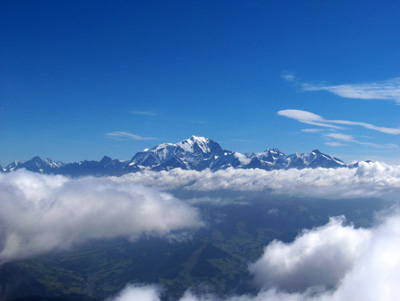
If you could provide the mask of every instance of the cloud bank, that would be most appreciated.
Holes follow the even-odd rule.
[[[16,172],[0,174],[0,263],[41,254],[54,250],[66,249],[90,239],[113,238],[123,236],[133,240],[143,235],[165,236],[175,231],[202,226],[197,210],[180,201],[169,194],[130,181],[118,183],[108,178],[95,178],[89,177],[77,179],[70,179],[62,176],[44,175],[21,170]]]
[[[370,301],[381,300],[386,301],[397,300],[400,293],[398,282],[400,278],[400,216],[398,212],[388,217],[379,225],[371,229],[356,229],[351,225],[345,225],[342,217],[332,219],[329,223],[324,226],[304,231],[290,244],[274,241],[266,247],[264,253],[260,259],[249,266],[261,288],[257,295],[242,295],[219,297],[209,294],[198,295],[188,291],[178,300],[183,301],[209,301],[213,300],[238,301],[273,301],[278,300],[301,301],[330,301],[357,300]],[[160,300],[159,288],[152,286],[141,287],[135,286],[127,286],[137,294],[151,290],[153,294],[141,300]],[[127,301],[135,299],[115,299]]]
[[[400,166],[392,166],[377,162],[360,162],[357,168],[345,168],[331,169],[321,168],[300,170],[296,169],[267,171],[258,169],[236,169],[230,168],[213,172],[209,170],[199,171],[175,169],[168,171],[157,172],[146,170],[141,172],[129,174],[113,180],[120,182],[136,182],[148,186],[156,186],[163,190],[172,190],[179,189],[203,191],[216,191],[220,190],[229,191],[269,191],[276,194],[283,194],[308,197],[318,197],[332,199],[366,197],[381,197],[387,199],[397,199],[400,194]]]

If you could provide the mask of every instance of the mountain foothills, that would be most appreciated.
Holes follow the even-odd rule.
[[[307,153],[286,155],[275,148],[258,153],[241,153],[222,149],[219,144],[208,138],[193,136],[176,144],[166,143],[160,144],[150,149],[146,149],[134,155],[130,161],[122,161],[105,156],[99,161],[83,161],[66,164],[62,162],[49,159],[42,159],[37,156],[26,162],[14,161],[4,168],[0,168],[2,172],[9,172],[21,169],[47,174],[60,174],[74,177],[83,176],[117,176],[147,169],[156,171],[169,170],[177,168],[200,171],[208,168],[213,171],[226,169],[230,167],[247,169],[254,168],[269,170],[297,168],[297,169],[322,167],[323,168],[355,167],[359,164],[347,164],[337,158],[324,154],[317,150]]]

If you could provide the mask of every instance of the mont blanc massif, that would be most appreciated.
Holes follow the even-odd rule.
[[[207,169],[214,171],[230,168],[250,169],[255,168],[266,170],[271,170],[297,168],[297,169],[322,167],[323,168],[356,167],[357,164],[346,164],[342,160],[322,153],[318,149],[308,153],[298,153],[286,155],[276,148],[266,150],[259,153],[241,153],[222,149],[218,143],[208,138],[193,136],[175,144],[169,143],[160,144],[150,149],[146,149],[134,155],[130,161],[123,161],[105,156],[99,161],[85,161],[74,163],[65,163],[48,159],[42,159],[37,156],[26,162],[14,161],[1,170],[5,173],[23,168],[30,171],[48,174],[57,174],[73,176],[83,176],[87,175],[98,176],[117,176],[133,172],[144,170],[162,171],[177,168],[200,171]]]

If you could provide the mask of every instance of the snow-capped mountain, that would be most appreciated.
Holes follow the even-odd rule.
[[[253,155],[249,164],[244,167],[246,168],[256,168],[268,170],[286,168],[287,164],[287,157],[280,151],[276,148],[272,149],[268,149],[263,152],[253,154]]]
[[[224,169],[229,167],[250,169],[251,168],[255,168],[267,170],[296,168],[298,169],[309,168],[315,168],[319,167],[330,168],[346,167],[347,165],[341,160],[322,153],[318,150],[315,150],[310,153],[301,153],[303,154],[296,153],[287,156],[276,148],[272,149],[268,149],[263,152],[257,153],[247,153],[243,154],[235,152],[226,152],[217,159],[210,168],[213,170]]]
[[[68,175],[73,177],[90,175],[95,176],[107,176],[112,175],[117,176],[146,169],[158,171],[176,168],[201,171],[208,168],[214,171],[229,168],[241,168],[246,169],[255,168],[267,170],[296,168],[298,169],[323,167],[321,168],[356,167],[356,163],[348,165],[339,159],[322,153],[318,149],[308,153],[286,155],[276,148],[266,150],[259,153],[241,153],[222,149],[218,143],[208,138],[193,136],[175,144],[169,143],[160,144],[150,149],[146,149],[134,155],[130,161],[122,161],[105,156],[99,161],[84,161],[67,164],[49,159],[42,159],[37,156],[26,162],[14,161],[4,168],[0,168],[0,172],[10,172],[23,168],[30,171],[48,174],[57,174]]]
[[[65,164],[59,161],[54,161],[48,158],[44,159],[39,158],[41,157],[36,156],[31,159],[25,162],[17,161],[15,161],[11,163],[3,170],[7,172],[17,170],[23,168],[30,171],[34,172],[45,173],[53,173],[52,171],[58,170],[60,168],[64,166]]]
[[[315,168],[319,167],[328,168],[347,167],[346,163],[339,159],[322,153],[318,150],[314,150],[310,153],[300,154],[297,153],[287,156],[287,164],[284,168],[295,168],[299,169],[306,168]]]
[[[158,145],[150,149],[146,149],[136,154],[129,163],[129,167],[135,165],[141,168],[149,168],[155,170],[169,170],[175,168],[202,170],[210,167],[217,158],[223,154],[223,151],[219,144],[207,138],[193,136],[176,144],[166,143]]]

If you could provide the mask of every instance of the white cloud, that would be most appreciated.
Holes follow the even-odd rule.
[[[155,172],[146,170],[141,172],[129,174],[119,178],[115,178],[115,181],[134,181],[149,186],[156,186],[164,190],[183,189],[187,190],[214,191],[222,190],[229,191],[270,191],[277,194],[285,194],[299,196],[319,197],[331,199],[362,197],[380,197],[388,199],[396,199],[400,193],[400,166],[392,166],[377,162],[360,162],[358,168],[343,168],[333,169],[321,168],[300,170],[296,169],[267,171],[258,169],[235,169],[231,168],[214,172],[209,170],[199,171],[175,169],[168,171]]]
[[[291,292],[302,292],[312,288],[331,288],[336,286],[340,279],[342,279],[351,267],[354,261],[359,257],[370,237],[370,231],[363,229],[355,229],[352,225],[348,226],[344,226],[344,217],[331,218],[329,223],[321,227],[310,230],[305,230],[297,237],[293,243],[287,244],[277,241],[273,241],[265,248],[264,253],[261,258],[249,266],[251,273],[255,276],[255,280],[258,285],[265,289],[275,288]]]
[[[355,142],[355,139],[350,135],[338,133],[329,133],[324,136],[339,140],[347,142]]]
[[[342,127],[336,125],[341,125],[360,126],[372,130],[387,134],[396,135],[400,135],[400,128],[393,128],[381,127],[370,124],[363,122],[358,122],[342,120],[330,120],[323,118],[323,117],[307,111],[290,109],[278,111],[278,115],[294,119],[302,123],[324,127],[326,128],[341,129]]]
[[[153,140],[157,138],[148,137],[144,137],[136,135],[131,133],[121,131],[117,131],[115,132],[107,133],[104,135],[114,138],[118,139],[124,138],[134,140]]]
[[[294,74],[286,71],[284,71],[283,73],[282,71],[281,77],[285,80],[291,82],[295,81],[295,77]]]
[[[110,178],[95,178],[89,177],[77,179],[71,179],[61,176],[45,175],[33,173],[22,170],[16,172],[0,174],[0,222],[2,226],[0,236],[2,240],[0,244],[0,262],[29,257],[55,250],[70,248],[76,244],[91,239],[105,239],[123,236],[134,240],[142,235],[167,236],[175,231],[202,226],[197,210],[169,195],[130,181],[118,183]]]
[[[308,277],[311,273],[315,280],[309,287],[302,287],[302,293],[293,294],[280,292],[277,296],[277,290],[261,291],[258,295],[264,295],[269,292],[274,297],[278,296],[284,299],[333,301],[350,300],[385,300],[397,300],[400,293],[398,282],[400,278],[400,216],[398,212],[392,216],[387,217],[382,224],[372,229],[356,229],[352,227],[330,223],[322,227],[314,229],[301,235],[291,244],[280,244],[282,251],[290,254],[288,259],[289,265],[294,260],[298,266],[304,264],[303,268],[309,271],[299,277]],[[262,257],[255,265],[264,273],[271,268],[264,263],[272,260],[271,251],[275,246],[268,245]],[[326,276],[332,273],[338,277],[329,284],[334,284],[333,290],[321,290],[316,294],[311,285],[320,284],[326,285]],[[308,238],[304,244],[303,240],[311,234],[317,237],[317,239]],[[285,260],[277,258],[278,262],[284,264]],[[270,270],[273,278],[276,272]],[[288,278],[292,278],[292,274],[287,274]],[[315,269],[317,261],[320,265]],[[332,256],[332,249],[336,255]],[[300,248],[303,243],[305,248]],[[322,277],[318,280],[316,276]],[[279,298],[270,298],[274,300]]]
[[[371,237],[369,243],[357,260],[353,263],[353,267],[342,280],[339,287],[333,295],[333,300],[350,300],[352,296],[356,296],[361,300],[396,300],[400,294],[400,288],[398,285],[398,279],[400,279],[400,218],[397,214],[386,219],[384,223],[378,227],[371,230]]]
[[[299,110],[291,109],[287,109],[289,110],[282,110],[277,112],[278,115],[290,118],[306,124],[324,127],[327,128],[341,129],[341,127],[330,124],[329,123],[328,121],[321,116],[315,114],[310,112]]]
[[[160,288],[155,285],[135,285],[128,285],[116,296],[105,301],[156,301],[160,300],[160,295],[161,291]]]
[[[398,104],[400,104],[400,78],[395,78],[385,81],[378,82],[372,83],[356,84],[334,85],[319,85],[306,83],[302,84],[302,89],[305,91],[327,91],[342,97],[348,98],[359,99],[375,99],[394,100]]]
[[[398,128],[391,128],[374,126],[374,125],[362,122],[357,122],[341,120],[329,120],[327,122],[345,125],[349,125],[354,126],[352,125],[359,126],[364,127],[364,128],[380,132],[387,134],[395,135],[399,135],[400,133],[400,129]]]
[[[346,146],[348,145],[337,142],[325,142],[325,145],[331,146],[333,147]]]

